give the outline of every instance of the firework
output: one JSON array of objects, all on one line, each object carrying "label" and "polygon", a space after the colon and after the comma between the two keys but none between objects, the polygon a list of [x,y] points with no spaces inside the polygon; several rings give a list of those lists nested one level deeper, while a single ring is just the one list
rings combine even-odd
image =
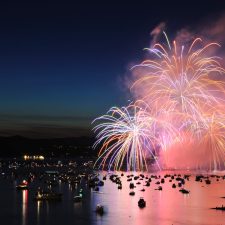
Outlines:
[{"label": "firework", "polygon": [[141,76],[132,84],[131,90],[135,92],[136,97],[143,99],[160,113],[162,112],[167,114],[168,122],[176,126],[180,134],[179,142],[171,143],[169,148],[162,155],[166,155],[167,161],[173,167],[181,165],[188,167],[199,167],[203,166],[212,168],[216,168],[225,162],[225,137],[223,122],[225,105],[225,92],[224,71],[219,62],[219,57],[215,56],[207,56],[207,50],[214,46],[220,46],[216,43],[212,43],[196,49],[196,44],[203,41],[197,37],[187,50],[183,46],[179,47],[174,40],[172,48],[168,41],[168,52],[165,46],[156,43],[152,49],[148,49],[156,58],[156,60],[146,60],[132,68],[142,68]]},{"label": "firework", "polygon": [[[224,76],[225,70],[220,64],[220,58],[216,56],[209,56],[210,49],[220,45],[216,43],[211,43],[203,46],[201,38],[195,39],[190,45],[190,47],[180,46],[174,41],[172,46],[166,35],[167,47],[158,43],[150,49],[146,49],[151,53],[153,57],[132,68],[134,72],[138,73],[138,76],[131,86],[131,90],[136,99],[135,103],[123,108],[113,107],[106,114],[96,119],[93,123],[98,123],[93,130],[97,133],[97,140],[93,147],[97,148],[100,145],[99,157],[96,163],[100,168],[105,168],[119,170],[126,164],[127,170],[146,170],[148,167],[147,158],[153,158],[159,167],[188,168],[204,168],[215,169],[224,167],[225,157],[225,87]],[[160,160],[156,160],[156,155],[160,157]]]},{"label": "firework", "polygon": [[[204,123],[196,129],[196,134],[198,133],[201,135],[194,135],[196,136],[198,141],[198,148],[203,150],[202,151],[198,151],[202,154],[199,158],[199,159],[203,158],[206,160],[204,161],[203,165],[205,164],[211,169],[216,169],[221,168],[224,166],[225,154],[225,115],[223,114],[214,113],[207,115],[209,114],[204,115]],[[203,155],[207,155],[207,160],[206,157]]]},{"label": "firework", "polygon": [[169,47],[168,53],[163,46],[159,44],[156,44],[153,49],[147,49],[159,58],[155,61],[151,60],[147,60],[132,68],[140,67],[145,68],[145,74],[135,81],[131,88],[132,89],[137,88],[138,97],[148,102],[148,104],[168,112],[183,114],[187,116],[191,115],[192,119],[198,121],[201,117],[202,111],[209,108],[219,109],[224,103],[225,83],[221,80],[216,80],[212,78],[217,74],[223,75],[224,70],[220,65],[217,56],[207,57],[204,55],[208,48],[219,44],[213,43],[209,44],[194,51],[194,48],[197,42],[201,42],[201,38],[197,38],[191,45],[191,46],[186,52],[184,46],[181,47],[179,52],[176,42],[173,43],[173,48]]},{"label": "firework", "polygon": [[155,160],[159,168],[160,168],[159,164],[156,158],[156,152],[159,147],[165,148],[167,142],[163,140],[164,136],[162,132],[163,128],[167,127],[167,135],[170,139],[174,138],[175,131],[171,125],[158,118],[151,116],[149,112],[151,111],[147,105],[142,102],[142,104],[132,104],[127,107],[117,108],[119,107],[112,107],[107,114],[100,117],[95,120],[94,123],[101,122],[95,126],[94,131],[99,133],[97,135],[97,140],[94,145],[95,149],[98,145],[102,145],[99,152],[99,157],[96,164],[101,168],[120,170],[125,163],[126,165],[126,169],[129,171],[139,171],[148,170],[147,159],[151,158]]}]

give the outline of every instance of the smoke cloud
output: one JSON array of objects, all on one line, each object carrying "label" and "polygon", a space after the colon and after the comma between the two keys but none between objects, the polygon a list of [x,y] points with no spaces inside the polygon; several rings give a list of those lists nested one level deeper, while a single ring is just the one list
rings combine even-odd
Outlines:
[{"label": "smoke cloud", "polygon": [[[183,140],[185,140],[170,147],[167,152],[161,152],[161,158],[167,167],[180,168],[216,168],[216,163],[218,167],[224,166],[224,152],[215,152],[212,147],[207,147],[214,143],[217,147],[217,140],[211,139],[204,138],[208,141],[197,140],[191,141],[192,133],[188,133],[185,129]],[[225,15],[221,15],[213,20],[202,21],[190,28],[185,27],[177,31],[175,37],[178,52],[181,52],[181,46],[189,46],[185,47],[184,58],[190,45],[197,37],[201,38],[203,42],[196,44],[196,50],[210,43],[218,43],[221,47],[215,46],[206,50],[200,57],[220,56],[223,59],[217,61],[224,67],[225,49]],[[153,65],[149,62],[150,66],[142,67],[136,67],[132,72],[132,78],[130,79],[133,83],[141,78],[144,82],[139,83],[130,89],[135,100],[143,99],[153,108],[158,112],[160,108],[168,100],[164,95],[164,100],[159,95],[159,101],[153,102],[151,98],[152,94],[149,90],[154,91],[154,86],[152,89],[152,80],[147,81],[147,77],[152,76],[156,70],[153,63]],[[157,43],[161,37],[163,32],[166,28],[165,22],[162,22],[149,33],[152,35],[151,46]],[[218,74],[216,70],[208,74],[211,79],[224,79],[224,75],[221,70]],[[218,90],[213,93],[208,90],[207,94],[211,94],[216,98],[220,96],[223,100],[225,94]],[[216,113],[220,114],[220,105],[214,107],[214,112],[219,111]],[[179,127],[180,124],[176,124],[176,118],[174,119],[175,126]],[[220,130],[220,128],[216,127],[220,132],[224,132],[224,130]],[[166,41],[163,41],[163,46],[166,46]],[[206,119],[211,120],[210,116]],[[150,55],[147,59],[151,59]],[[193,71],[195,65],[193,63]],[[222,106],[224,110],[224,102]],[[222,119],[224,115],[220,115]],[[211,87],[207,86],[209,90]],[[200,109],[204,111],[206,109]],[[130,81],[129,86],[130,88]]]}]

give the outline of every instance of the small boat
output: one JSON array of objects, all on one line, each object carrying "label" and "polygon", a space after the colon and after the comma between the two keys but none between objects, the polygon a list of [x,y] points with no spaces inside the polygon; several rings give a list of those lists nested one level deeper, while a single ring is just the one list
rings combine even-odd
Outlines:
[{"label": "small boat", "polygon": [[81,202],[82,200],[82,196],[80,195],[76,196],[75,195],[73,199],[74,201],[75,202]]},{"label": "small boat", "polygon": [[141,208],[147,207],[146,206],[146,201],[142,198],[140,198],[138,202],[138,206]]},{"label": "small boat", "polygon": [[133,191],[129,193],[129,195],[134,196],[135,194],[135,192]]},{"label": "small boat", "polygon": [[97,184],[97,186],[104,186],[104,182],[100,180]]},{"label": "small boat", "polygon": [[104,207],[102,205],[98,204],[97,204],[95,212],[100,215],[103,215],[104,213]]},{"label": "small boat", "polygon": [[144,191],[146,190],[144,188],[139,191],[145,192]]},{"label": "small boat", "polygon": [[221,207],[216,207],[210,209],[212,209],[225,211],[225,206],[222,205]]},{"label": "small boat", "polygon": [[96,192],[100,191],[99,190],[99,187],[95,187],[94,190]]},{"label": "small boat", "polygon": [[195,181],[198,182],[202,182],[202,180],[203,176],[201,175],[196,175]]},{"label": "small boat", "polygon": [[162,186],[159,186],[158,189],[154,189],[157,190],[161,191],[162,190]]},{"label": "small boat", "polygon": [[205,183],[209,185],[210,183],[211,185],[211,181],[208,179],[204,181],[206,182]]},{"label": "small boat", "polygon": [[118,184],[122,184],[120,179],[118,178],[117,178],[115,183]]},{"label": "small boat", "polygon": [[183,188],[178,191],[184,194],[189,194],[191,192],[187,190]]},{"label": "small boat", "polygon": [[16,186],[16,189],[19,190],[27,190],[28,188],[28,182],[26,180],[22,180],[24,181],[20,184]]}]

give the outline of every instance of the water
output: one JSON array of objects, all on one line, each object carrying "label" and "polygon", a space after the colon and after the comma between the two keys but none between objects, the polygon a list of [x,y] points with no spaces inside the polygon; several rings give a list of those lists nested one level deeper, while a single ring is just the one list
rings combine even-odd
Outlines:
[{"label": "water", "polygon": [[[16,182],[10,179],[0,179],[0,225],[7,225],[70,225],[89,224],[126,225],[126,224],[151,225],[225,225],[225,212],[211,209],[209,208],[218,206],[225,205],[225,199],[221,198],[225,193],[225,180],[220,179],[216,182],[216,178],[211,178],[212,183],[208,185],[203,182],[195,182],[195,176],[191,176],[190,181],[185,184],[184,188],[190,190],[190,194],[186,195],[179,192],[179,188],[174,189],[171,187],[173,182],[169,183],[169,178],[165,178],[165,184],[161,184],[164,190],[160,191],[153,190],[158,187],[153,179],[150,187],[144,187],[146,191],[141,193],[142,185],[136,185],[135,192],[135,196],[130,196],[129,184],[127,181],[126,172],[122,178],[123,190],[118,190],[116,184],[107,179],[104,186],[100,188],[100,193],[93,193],[83,182],[82,187],[84,190],[84,201],[81,203],[74,203],[72,199],[75,194],[79,191],[80,187],[73,190],[69,184],[59,184],[56,189],[64,194],[62,201],[56,202],[37,202],[33,200],[36,188],[39,184],[37,181],[32,183],[29,190],[19,191],[15,190]],[[102,216],[97,215],[94,210],[98,203],[103,204],[107,212]],[[139,209],[137,203],[140,197],[144,197],[146,201],[147,205],[145,209]]]}]

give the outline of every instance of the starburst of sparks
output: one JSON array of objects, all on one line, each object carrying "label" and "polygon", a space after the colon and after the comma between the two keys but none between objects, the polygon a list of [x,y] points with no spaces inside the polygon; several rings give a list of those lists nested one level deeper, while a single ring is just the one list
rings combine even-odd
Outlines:
[{"label": "starburst of sparks", "polygon": [[[167,47],[158,43],[151,48],[146,49],[154,56],[144,61],[140,64],[131,68],[139,71],[138,76],[131,86],[131,90],[134,94],[137,102],[123,108],[112,107],[107,114],[98,118],[93,122],[104,121],[94,127],[94,131],[99,133],[97,135],[97,140],[94,147],[101,145],[97,162],[103,169],[107,163],[108,168],[121,169],[125,161],[129,170],[142,170],[147,169],[147,157],[156,157],[155,148],[161,148],[158,154],[162,159],[162,166],[179,167],[184,164],[186,167],[207,168],[213,169],[224,166],[225,157],[225,88],[224,75],[225,71],[220,62],[221,59],[217,56],[210,56],[209,52],[211,48],[220,46],[216,43],[202,44],[202,40],[198,38],[193,41],[188,49],[184,46],[180,46],[174,41],[172,46],[166,35]],[[159,160],[156,161],[159,167]],[[191,156],[196,157],[191,160]],[[186,160],[187,163],[182,163]]]},{"label": "starburst of sparks", "polygon": [[155,159],[159,168],[160,168],[159,164],[157,161],[155,152],[159,143],[164,143],[164,147],[166,147],[166,141],[163,142],[163,136],[160,136],[160,130],[167,128],[167,135],[171,140],[175,134],[175,129],[168,123],[150,114],[150,110],[144,102],[140,103],[130,104],[129,106],[120,108],[116,107],[112,107],[107,114],[100,117],[94,120],[93,123],[102,122],[95,126],[94,131],[99,133],[97,135],[97,140],[93,147],[101,146],[99,153],[99,157],[96,164],[100,161],[99,167],[106,168],[106,164],[110,170],[111,168],[118,170],[125,166],[127,170],[131,171],[148,170],[147,158]]}]

